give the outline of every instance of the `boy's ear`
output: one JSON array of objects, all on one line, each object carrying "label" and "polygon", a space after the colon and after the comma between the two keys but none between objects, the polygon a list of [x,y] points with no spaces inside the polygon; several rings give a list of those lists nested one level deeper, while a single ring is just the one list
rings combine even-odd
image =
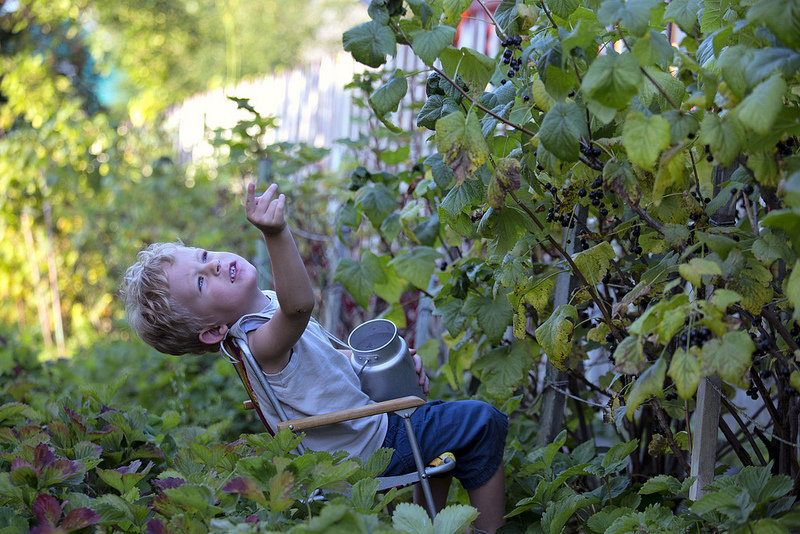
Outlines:
[{"label": "boy's ear", "polygon": [[200,341],[206,344],[213,345],[221,342],[229,329],[228,325],[220,325],[210,326],[203,329],[199,335]]}]

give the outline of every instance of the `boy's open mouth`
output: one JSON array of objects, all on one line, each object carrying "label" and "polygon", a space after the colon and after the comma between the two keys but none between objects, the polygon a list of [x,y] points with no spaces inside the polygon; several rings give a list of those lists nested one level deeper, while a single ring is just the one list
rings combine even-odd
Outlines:
[{"label": "boy's open mouth", "polygon": [[236,276],[236,272],[237,272],[236,268],[236,264],[235,262],[230,265],[230,279],[231,283],[234,283]]}]

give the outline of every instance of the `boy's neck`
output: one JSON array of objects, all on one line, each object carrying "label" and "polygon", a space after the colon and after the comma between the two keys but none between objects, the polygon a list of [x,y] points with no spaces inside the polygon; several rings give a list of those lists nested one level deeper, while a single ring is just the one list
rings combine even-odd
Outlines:
[{"label": "boy's neck", "polygon": [[265,293],[258,289],[257,296],[254,292],[254,297],[252,302],[247,308],[241,315],[240,318],[246,315],[259,312],[267,306],[271,301],[271,300]]}]

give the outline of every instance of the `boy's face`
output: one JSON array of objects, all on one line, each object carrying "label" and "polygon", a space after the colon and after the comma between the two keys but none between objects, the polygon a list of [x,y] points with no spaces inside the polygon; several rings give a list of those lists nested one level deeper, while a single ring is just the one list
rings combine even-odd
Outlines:
[{"label": "boy's face", "polygon": [[257,273],[255,267],[243,258],[233,253],[206,251],[202,249],[182,247],[175,252],[173,264],[166,271],[172,298],[184,305],[192,314],[209,322],[209,326],[222,325],[229,327],[245,314],[256,312],[263,308],[266,298],[257,287]]}]

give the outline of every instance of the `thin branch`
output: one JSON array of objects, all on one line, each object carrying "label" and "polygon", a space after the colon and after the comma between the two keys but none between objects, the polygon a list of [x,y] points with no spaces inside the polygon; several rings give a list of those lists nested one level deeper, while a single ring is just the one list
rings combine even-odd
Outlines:
[{"label": "thin branch", "polygon": [[[601,312],[605,321],[612,332],[616,330],[616,326],[613,324],[610,312],[606,304],[597,293],[593,284],[590,284],[574,262],[571,257],[552,236],[548,232],[546,237],[550,243],[558,252],[561,257],[569,264],[572,271],[579,279],[588,291],[590,296]],[[535,215],[517,197],[513,191],[509,191],[510,196],[526,213],[539,228],[544,231],[544,227]]]},{"label": "thin branch", "polygon": [[508,38],[508,35],[504,32],[502,28],[499,24],[495,19],[492,12],[488,9],[483,0],[478,0],[478,2],[492,23],[501,34],[504,38]]},{"label": "thin branch", "polygon": [[[643,74],[653,85],[665,99],[669,105],[675,109],[680,115],[685,115],[685,112],[678,106],[673,102],[669,96],[664,90],[649,74],[644,68],[640,66],[640,70]],[[629,52],[631,52],[631,48],[625,39],[624,35],[619,27],[616,27],[621,40]]]},{"label": "thin branch", "polygon": [[736,437],[720,414],[719,423],[720,430],[722,431],[728,442],[739,459],[745,467],[754,465],[753,464],[752,460],[736,438]]},{"label": "thin branch", "polygon": [[654,398],[651,404],[661,427],[664,432],[665,438],[677,460],[684,470],[687,475],[691,474],[691,469],[675,439],[662,408],[656,399]]},{"label": "thin branch", "polygon": [[766,465],[766,461],[761,452],[751,433],[739,415],[737,410],[723,394],[720,398],[722,403],[736,421],[742,431],[743,434],[748,440],[755,453],[762,465]]}]

